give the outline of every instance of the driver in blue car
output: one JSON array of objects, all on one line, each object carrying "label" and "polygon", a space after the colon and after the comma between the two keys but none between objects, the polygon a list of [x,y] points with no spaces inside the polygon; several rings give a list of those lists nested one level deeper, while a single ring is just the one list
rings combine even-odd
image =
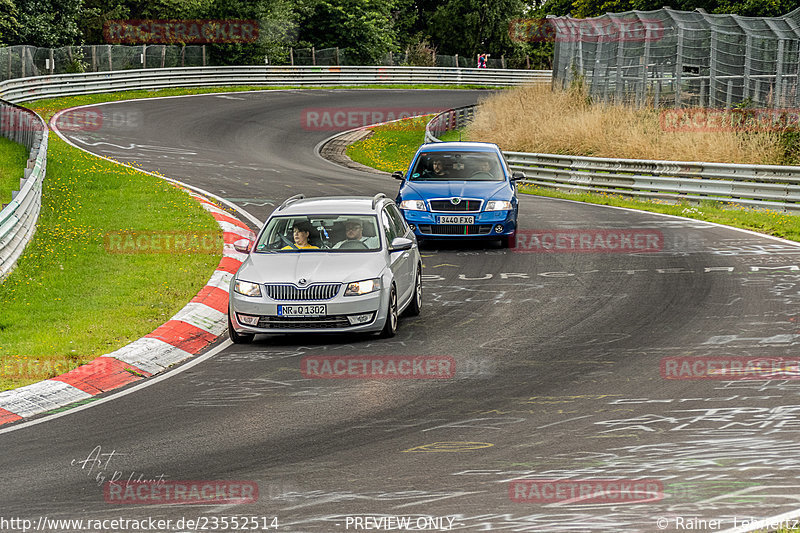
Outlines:
[{"label": "driver in blue car", "polygon": [[333,249],[343,248],[348,249],[358,248],[373,249],[377,247],[379,243],[377,236],[371,237],[367,237],[363,236],[363,230],[362,221],[355,219],[351,219],[346,222],[345,227],[345,232],[346,238],[333,246]]}]

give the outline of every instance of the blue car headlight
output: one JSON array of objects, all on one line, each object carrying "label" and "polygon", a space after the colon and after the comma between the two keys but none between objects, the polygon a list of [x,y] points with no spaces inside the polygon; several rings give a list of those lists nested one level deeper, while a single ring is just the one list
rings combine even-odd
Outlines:
[{"label": "blue car headlight", "polygon": [[514,205],[509,201],[499,201],[495,200],[493,201],[488,201],[485,208],[485,211],[493,211],[512,210]]},{"label": "blue car headlight", "polygon": [[423,211],[427,211],[426,203],[422,200],[404,200],[399,205],[400,209],[408,210]]}]

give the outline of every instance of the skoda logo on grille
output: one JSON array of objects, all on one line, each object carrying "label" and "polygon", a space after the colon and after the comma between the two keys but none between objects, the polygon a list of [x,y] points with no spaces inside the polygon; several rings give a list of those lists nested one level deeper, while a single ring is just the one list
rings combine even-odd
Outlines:
[{"label": "skoda logo on grille", "polygon": [[307,279],[303,278],[301,278],[298,283],[301,285],[303,285],[307,284]]},{"label": "skoda logo on grille", "polygon": [[450,201],[452,205],[458,205],[460,204],[462,199],[458,197],[453,197],[455,198],[451,198]]}]

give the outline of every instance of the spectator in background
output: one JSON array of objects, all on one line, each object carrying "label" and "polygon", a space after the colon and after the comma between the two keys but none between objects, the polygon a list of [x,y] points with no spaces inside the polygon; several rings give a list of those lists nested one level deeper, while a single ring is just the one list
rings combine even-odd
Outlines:
[{"label": "spectator in background", "polygon": [[479,54],[478,57],[478,67],[476,68],[487,68],[487,54]]}]

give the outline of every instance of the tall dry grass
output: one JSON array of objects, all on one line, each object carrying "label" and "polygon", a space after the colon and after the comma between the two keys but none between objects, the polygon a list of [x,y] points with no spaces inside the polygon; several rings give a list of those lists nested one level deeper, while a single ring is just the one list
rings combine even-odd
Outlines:
[{"label": "tall dry grass", "polygon": [[716,132],[688,131],[666,131],[662,128],[658,111],[618,105],[590,104],[583,89],[577,88],[566,91],[552,91],[549,86],[530,85],[495,94],[481,103],[475,120],[467,130],[469,140],[496,142],[503,150],[542,153],[659,160],[723,162],[750,164],[781,164],[784,152],[779,134],[774,132],[749,133],[732,131]]}]

